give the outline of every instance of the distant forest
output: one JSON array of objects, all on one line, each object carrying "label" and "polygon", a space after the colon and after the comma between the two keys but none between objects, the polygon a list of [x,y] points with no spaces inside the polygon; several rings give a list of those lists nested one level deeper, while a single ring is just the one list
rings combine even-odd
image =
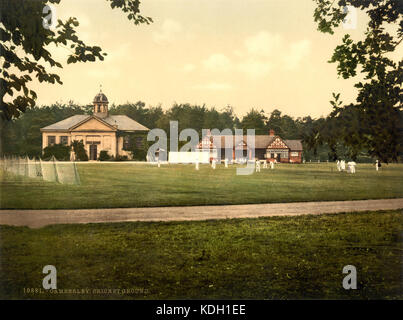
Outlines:
[{"label": "distant forest", "polygon": [[[179,121],[179,131],[188,128],[193,128],[201,134],[202,129],[211,129],[216,128],[222,130],[226,128],[235,129],[255,129],[255,134],[268,134],[268,129],[273,129],[275,133],[285,139],[298,139],[302,140],[304,148],[303,158],[307,161],[325,161],[334,159],[329,147],[325,144],[314,146],[308,142],[318,127],[322,127],[326,120],[325,118],[314,119],[309,116],[301,118],[296,118],[283,114],[280,110],[275,109],[269,113],[258,109],[251,109],[242,119],[238,118],[231,105],[219,110],[215,108],[209,108],[204,105],[175,104],[167,110],[163,110],[161,106],[148,106],[142,101],[134,103],[130,103],[109,106],[109,113],[126,115],[149,128],[161,128],[169,134],[169,121],[174,120]],[[92,114],[92,105],[81,106],[73,103],[65,104],[56,103],[50,106],[35,107],[27,109],[19,118],[9,122],[1,122],[0,127],[1,155],[27,155],[31,157],[40,157],[42,140],[40,129],[41,128],[76,114]],[[363,149],[358,156],[357,161],[368,162],[372,161]],[[338,156],[348,158],[348,153],[342,146],[338,146]]]}]

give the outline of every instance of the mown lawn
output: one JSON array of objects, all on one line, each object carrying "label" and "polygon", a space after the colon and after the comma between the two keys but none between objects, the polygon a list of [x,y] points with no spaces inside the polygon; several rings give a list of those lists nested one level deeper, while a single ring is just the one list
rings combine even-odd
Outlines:
[{"label": "mown lawn", "polygon": [[[350,213],[331,215],[245,219],[195,222],[91,224],[85,225],[57,225],[36,229],[21,227],[1,226],[0,239],[0,298],[45,299],[169,299],[176,298],[275,299],[338,298],[342,299],[403,298],[403,215],[401,211],[393,211]],[[132,289],[131,294],[74,294],[24,293],[24,288],[42,288],[42,268],[46,265],[54,265],[57,269],[57,289]],[[355,265],[358,275],[358,289],[346,291],[342,286],[343,275],[342,270],[345,265]]]},{"label": "mown lawn", "polygon": [[260,173],[244,176],[236,175],[235,167],[225,168],[220,164],[215,171],[209,165],[202,165],[200,170],[196,171],[193,165],[169,165],[158,168],[152,165],[125,163],[108,164],[103,163],[77,164],[82,185],[63,185],[21,177],[0,171],[0,208],[31,208],[35,209],[58,208],[99,208],[192,205],[262,203],[279,202],[345,200],[390,198],[403,197],[403,164],[383,165],[382,170],[376,173],[374,166],[369,164],[359,164],[355,175],[337,172],[335,164],[281,164],[276,166],[275,170],[263,169]]}]

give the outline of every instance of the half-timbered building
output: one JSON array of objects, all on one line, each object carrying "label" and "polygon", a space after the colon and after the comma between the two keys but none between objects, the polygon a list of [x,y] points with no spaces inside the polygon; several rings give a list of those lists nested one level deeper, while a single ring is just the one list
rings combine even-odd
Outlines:
[{"label": "half-timbered building", "polygon": [[[255,135],[254,140],[254,147],[248,145],[248,137],[246,136],[222,135],[218,136],[207,134],[200,142],[196,148],[200,151],[210,151],[210,158],[216,158],[232,160],[240,162],[250,160],[254,157],[261,160],[265,160],[269,162],[296,163],[302,163],[302,157],[303,147],[300,140],[286,140],[275,134],[274,130],[270,130],[268,135]],[[254,148],[254,155],[253,157],[253,152],[252,148]]]}]

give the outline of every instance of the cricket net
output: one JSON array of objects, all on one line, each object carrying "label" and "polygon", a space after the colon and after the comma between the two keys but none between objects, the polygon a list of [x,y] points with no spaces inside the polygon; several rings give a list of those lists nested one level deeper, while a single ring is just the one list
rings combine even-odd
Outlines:
[{"label": "cricket net", "polygon": [[80,184],[80,180],[77,168],[75,162],[60,162],[54,157],[48,161],[43,161],[40,159],[31,159],[28,157],[12,156],[10,157],[6,157],[0,158],[0,168],[6,172],[16,175],[53,182],[64,184],[73,184],[77,185]]}]

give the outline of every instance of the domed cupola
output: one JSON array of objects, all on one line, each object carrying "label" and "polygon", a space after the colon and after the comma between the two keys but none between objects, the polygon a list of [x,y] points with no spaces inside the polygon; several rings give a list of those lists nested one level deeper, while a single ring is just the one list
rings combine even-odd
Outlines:
[{"label": "domed cupola", "polygon": [[93,114],[101,118],[106,118],[108,115],[108,100],[104,93],[103,94],[101,89],[100,92],[94,97],[93,104],[94,105]]}]

